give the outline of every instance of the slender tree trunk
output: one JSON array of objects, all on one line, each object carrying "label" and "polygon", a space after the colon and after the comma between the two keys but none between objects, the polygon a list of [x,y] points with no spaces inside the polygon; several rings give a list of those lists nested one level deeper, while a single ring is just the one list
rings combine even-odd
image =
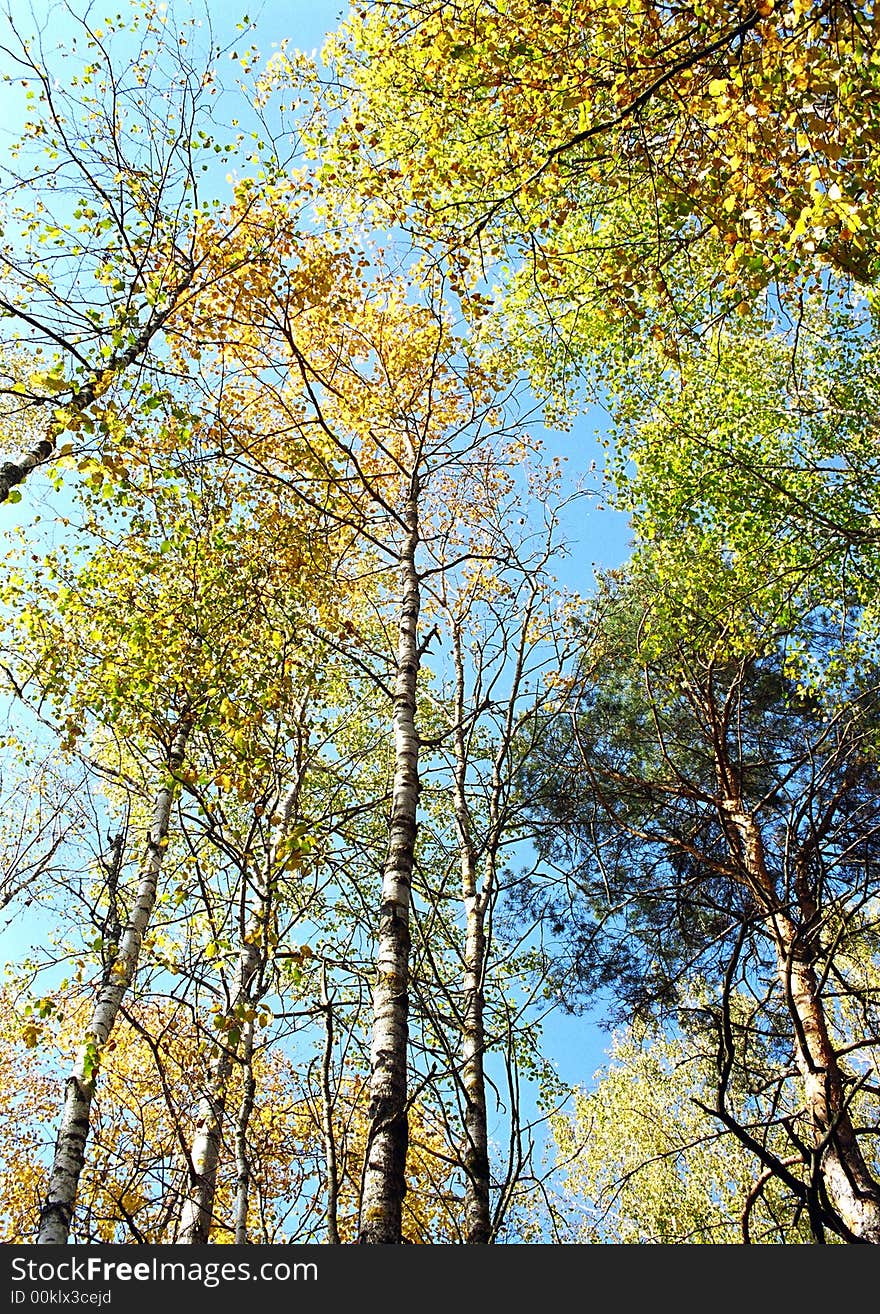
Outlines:
[{"label": "slender tree trunk", "polygon": [[[208,1090],[200,1103],[196,1131],[190,1151],[190,1191],[182,1207],[177,1241],[182,1244],[207,1244],[213,1220],[217,1177],[229,1084],[236,1059],[236,1046],[227,1042],[221,1046],[210,1073]],[[250,983],[258,967],[260,952],[257,944],[245,943],[240,951],[238,977],[233,1008],[239,1009],[250,1001]]]},{"label": "slender tree trunk", "polygon": [[[68,1240],[90,1126],[90,1111],[96,1083],[101,1052],[111,1033],[124,997],[135,974],[142,942],[152,914],[167,841],[175,788],[173,779],[162,784],[156,795],[144,862],[141,872],[135,903],[92,1011],[86,1038],[66,1085],[63,1111],[47,1193],[41,1209],[37,1242],[41,1244],[65,1244]],[[187,718],[180,722],[169,752],[168,767],[173,774],[182,767],[191,721]]]},{"label": "slender tree trunk", "polygon": [[464,1200],[465,1237],[467,1244],[487,1244],[491,1238],[490,1188],[485,1077],[484,983],[486,952],[485,920],[488,903],[488,890],[478,891],[477,862],[466,789],[467,757],[464,726],[466,714],[465,665],[460,626],[452,624],[453,658],[456,676],[456,720],[453,739],[455,759],[453,774],[454,805],[461,857],[462,895],[466,921],[464,956],[461,1050],[461,1082],[465,1101],[463,1163],[465,1171]]},{"label": "slender tree trunk", "polygon": [[395,757],[388,850],[383,874],[373,998],[374,1016],[371,1051],[369,1122],[359,1238],[361,1244],[400,1244],[402,1235],[402,1205],[406,1190],[405,1170],[408,1139],[407,1096],[408,992],[410,940],[409,919],[419,791],[419,742],[415,724],[416,691],[420,657],[418,638],[420,591],[415,559],[419,538],[418,509],[419,484],[414,477],[407,507],[407,538],[401,554],[402,603],[398,631],[393,726]]},{"label": "slender tree trunk", "polygon": [[[252,1174],[247,1142],[248,1129],[256,1100],[256,1082],[253,1069],[254,1041],[255,1030],[253,1020],[246,1020],[242,1028],[241,1052],[239,1057],[243,1070],[243,1090],[235,1125],[234,1137],[236,1172],[233,1213],[236,1245],[248,1245],[248,1222]],[[290,821],[298,802],[302,779],[302,738],[300,734],[299,748],[300,764],[294,781],[278,804],[280,826],[270,851],[266,882],[266,890],[272,885],[272,872],[278,861],[280,842],[289,831]],[[249,989],[245,994],[253,1003],[253,992]],[[302,710],[300,706],[297,720],[301,726]]]},{"label": "slender tree trunk", "polygon": [[236,1185],[234,1208],[235,1244],[248,1245],[248,1217],[251,1175],[250,1159],[247,1147],[247,1132],[256,1097],[256,1083],[253,1070],[254,1024],[251,1019],[244,1023],[242,1038],[243,1092],[235,1129]]},{"label": "slender tree trunk", "polygon": [[190,1150],[188,1171],[189,1189],[182,1205],[176,1241],[181,1244],[206,1244],[209,1239],[213,1216],[217,1171],[219,1161],[228,1086],[234,1060],[228,1045],[223,1045],[210,1068],[208,1089],[200,1101],[195,1133]]},{"label": "slender tree trunk", "polygon": [[466,1240],[468,1244],[486,1244],[491,1240],[490,1183],[484,1059],[486,1045],[484,1023],[484,980],[486,949],[485,922],[486,901],[472,885],[465,893],[466,931],[464,966],[464,1010],[462,1034],[462,1081],[465,1097],[465,1143],[464,1147]]},{"label": "slender tree trunk", "polygon": [[0,466],[0,501],[6,501],[12,488],[24,481],[31,472],[50,458],[54,450],[54,441],[47,438],[36,442],[29,450],[21,455],[17,461],[5,461]]},{"label": "slender tree trunk", "polygon": [[812,1122],[823,1182],[829,1198],[848,1229],[861,1240],[880,1245],[880,1184],[874,1179],[864,1159],[846,1103],[843,1075],[830,1035],[809,947],[805,946],[798,927],[778,904],[764,857],[763,838],[754,817],[738,802],[727,810],[739,834],[744,861],[750,877],[768,910],[767,919],[776,948],[777,970],[793,1024],[796,1062],[802,1079],[808,1116]]},{"label": "slender tree trunk", "polygon": [[333,1124],[333,1104],[331,1078],[334,1034],[333,1019],[333,1006],[328,992],[327,983],[326,965],[322,963],[321,980],[321,1004],[325,1026],[325,1041],[321,1072],[322,1114],[322,1133],[325,1155],[327,1240],[328,1244],[340,1244],[338,1225],[339,1176],[336,1143]]},{"label": "slender tree trunk", "polygon": [[[470,712],[466,691],[466,663],[460,624],[452,620],[451,631],[456,685],[455,706],[453,792],[461,858],[462,894],[466,922],[464,951],[461,1080],[464,1092],[465,1235],[467,1244],[488,1244],[492,1241],[493,1227],[490,1203],[491,1180],[488,1147],[488,1123],[484,1061],[487,1045],[484,1017],[487,950],[486,923],[496,891],[496,863],[503,830],[502,807],[505,774],[509,771],[509,756],[514,737],[529,640],[529,624],[539,592],[532,587],[523,610],[517,640],[512,654],[505,650],[505,663],[512,658],[511,680],[502,733],[493,762],[483,841],[475,845],[467,787],[468,753],[465,731]],[[484,869],[482,884],[477,878],[480,862]]]}]

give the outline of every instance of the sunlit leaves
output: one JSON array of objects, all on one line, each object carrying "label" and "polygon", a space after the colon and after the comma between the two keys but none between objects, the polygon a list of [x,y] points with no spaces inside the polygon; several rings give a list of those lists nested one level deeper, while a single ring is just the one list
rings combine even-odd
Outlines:
[{"label": "sunlit leaves", "polygon": [[596,5],[587,0],[570,8],[514,3],[501,14],[477,0],[449,1],[430,13],[414,13],[408,5],[362,5],[327,48],[345,88],[346,118],[333,146],[322,157],[328,183],[354,182],[383,216],[406,222],[442,245],[463,282],[465,265],[511,254],[544,300],[593,297],[614,315],[638,322],[658,297],[664,323],[700,321],[669,284],[669,265],[705,245],[712,253],[713,272],[703,271],[727,308],[760,292],[773,279],[796,282],[826,268],[869,283],[876,274],[876,158],[879,61],[871,17],[842,5],[759,5],[738,14],[721,2],[670,10],[646,0],[623,6]]}]

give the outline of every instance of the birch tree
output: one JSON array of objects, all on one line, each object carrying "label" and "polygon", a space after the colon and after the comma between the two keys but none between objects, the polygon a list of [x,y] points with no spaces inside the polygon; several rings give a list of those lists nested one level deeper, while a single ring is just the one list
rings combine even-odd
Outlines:
[{"label": "birch tree", "polygon": [[[439,682],[429,696],[436,730],[424,777],[434,847],[423,854],[418,892],[426,907],[419,929],[425,983],[419,989],[421,1011],[439,1035],[449,1029],[442,1019],[447,1011],[456,1019],[444,1067],[451,1069],[455,1105],[447,1120],[452,1153],[460,1156],[464,1188],[463,1242],[484,1245],[498,1237],[519,1176],[526,1172],[528,1128],[519,1124],[519,1092],[512,1081],[509,1091],[510,1153],[504,1170],[490,1161],[487,1063],[495,1050],[510,1079],[518,1064],[510,1029],[524,1045],[534,1043],[543,985],[539,953],[529,962],[529,928],[521,923],[514,932],[504,923],[507,886],[518,878],[508,868],[528,846],[530,824],[519,793],[519,770],[529,754],[528,729],[538,723],[538,709],[550,717],[555,684],[565,677],[568,620],[576,601],[557,588],[551,574],[553,559],[564,550],[559,524],[560,474],[556,468],[523,462],[517,471],[497,468],[498,450],[484,467],[484,513],[477,524],[464,513],[450,520],[444,554],[450,565],[430,580],[428,607],[442,637],[444,651],[432,665]],[[435,869],[445,870],[454,853],[458,868],[462,925],[445,926],[446,881],[438,885]],[[439,951],[445,941],[461,974],[458,983],[452,982],[448,957]],[[525,514],[537,502],[542,516]]]},{"label": "birch tree", "polygon": [[[261,257],[271,237],[250,227],[245,239],[241,206],[228,210],[214,180],[216,168],[246,153],[245,134],[231,126],[218,140],[219,66],[232,47],[207,43],[195,15],[175,21],[158,5],[149,4],[99,25],[67,15],[68,46],[59,51],[46,30],[33,36],[22,28],[22,17],[6,13],[6,84],[22,100],[23,136],[9,153],[5,179],[11,198],[5,218],[0,301],[8,356],[0,381],[7,458],[0,471],[0,500],[21,498],[19,484],[59,452],[87,457],[97,452],[124,465],[129,438],[126,416],[168,404],[165,337],[179,308],[191,297]],[[221,240],[209,258],[202,235],[207,231]]]},{"label": "birch tree", "polygon": [[870,147],[878,128],[873,102],[878,66],[876,30],[868,13],[844,4],[710,4],[687,10],[645,2],[611,7],[586,0],[568,8],[517,3],[499,13],[481,0],[451,0],[429,11],[407,5],[365,4],[344,22],[333,45],[344,122],[323,164],[329,179],[357,185],[384,222],[404,223],[443,253],[466,286],[500,258],[502,282],[510,269],[521,270],[543,330],[554,336],[570,307],[632,330],[646,321],[683,338],[776,282],[800,285],[824,269],[869,283],[876,277],[876,182]]},{"label": "birch tree", "polygon": [[[367,1243],[397,1243],[401,1233],[401,1202],[405,1193],[407,1008],[410,943],[410,895],[418,820],[419,738],[416,722],[420,670],[429,641],[421,625],[424,579],[449,565],[436,559],[435,543],[446,537],[450,512],[479,518],[487,442],[501,443],[505,424],[493,378],[469,358],[464,343],[455,336],[438,288],[421,288],[421,304],[410,304],[407,284],[383,272],[376,256],[372,285],[363,280],[366,259],[318,238],[300,245],[263,280],[249,280],[224,298],[193,302],[188,338],[217,343],[217,372],[236,364],[236,391],[212,430],[218,444],[257,477],[276,481],[308,505],[322,504],[327,489],[333,490],[332,520],[370,555],[381,580],[380,652],[360,647],[357,630],[348,626],[345,648],[350,660],[372,670],[391,707],[391,800],[379,904],[373,1010],[371,1134],[364,1177],[362,1236]],[[293,436],[311,452],[312,464],[290,469],[284,448]],[[517,458],[513,447],[501,458],[508,463]],[[277,211],[275,223],[285,225],[284,211]],[[185,360],[186,338],[177,349]]]},{"label": "birch tree", "polygon": [[[67,1242],[84,1157],[98,1065],[137,967],[141,944],[154,906],[164,853],[168,843],[173,796],[173,783],[160,785],[155,800],[133,907],[105,976],[86,1027],[85,1040],[66,1084],[63,1111],[46,1195],[41,1210],[37,1241],[45,1245]],[[166,766],[171,778],[183,767],[191,720],[185,711],[171,741]]]},{"label": "birch tree", "polygon": [[[155,997],[129,1001],[117,1021],[112,1042],[102,1057],[102,1077],[91,1111],[89,1150],[81,1176],[72,1239],[85,1244],[173,1244],[180,1207],[182,1151],[194,1134],[205,1055],[203,1029],[182,1001]],[[54,992],[42,1012],[10,987],[3,995],[3,1036],[18,1073],[15,1089],[4,1090],[4,1108],[15,1115],[4,1118],[2,1132],[2,1235],[5,1243],[27,1244],[33,1241],[34,1197],[42,1191],[42,1165],[57,1106],[57,1072],[75,1051],[82,1028],[82,998],[71,981],[69,990]],[[258,1191],[252,1186],[251,1242],[268,1244],[314,1239],[303,1223],[300,1199],[312,1191],[319,1153],[301,1067],[279,1048],[261,1049],[254,1062],[254,1076],[261,1096],[248,1128],[248,1150]],[[223,1245],[234,1240],[235,1160],[224,1156],[219,1170],[212,1242]],[[241,1073],[235,1073],[229,1094],[233,1104],[242,1096]]]},{"label": "birch tree", "polygon": [[[289,686],[290,672],[267,617],[274,588],[283,588],[285,618],[310,607],[306,575],[300,568],[298,603],[292,603],[288,559],[298,532],[276,521],[272,533],[283,535],[284,551],[269,560],[230,556],[246,538],[254,543],[254,524],[236,526],[229,521],[231,487],[217,484],[189,498],[173,487],[152,489],[156,533],[142,509],[129,518],[123,496],[123,528],[115,531],[99,515],[92,527],[109,539],[79,571],[64,550],[47,558],[30,603],[10,619],[17,693],[47,701],[64,730],[64,745],[72,752],[85,735],[106,776],[128,785],[137,777],[139,763],[163,771],[149,826],[146,855],[124,926],[107,949],[101,981],[80,1058],[71,1078],[40,1240],[58,1241],[67,1235],[88,1131],[89,1110],[100,1058],[136,970],[156,902],[159,879],[169,842],[174,795],[198,785],[205,744],[195,745],[196,728],[219,722],[227,727],[227,757],[213,755],[211,780],[247,793],[249,787],[228,757],[250,757],[249,769],[256,770],[264,707],[255,697],[281,706]],[[269,655],[263,671],[241,660],[244,653],[254,657],[259,643]],[[118,908],[124,900],[121,874],[116,874],[113,898]]]}]

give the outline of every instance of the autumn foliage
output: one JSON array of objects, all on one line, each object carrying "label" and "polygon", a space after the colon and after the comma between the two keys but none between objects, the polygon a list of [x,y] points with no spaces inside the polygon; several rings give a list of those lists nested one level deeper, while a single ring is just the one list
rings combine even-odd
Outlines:
[{"label": "autumn foliage", "polygon": [[[880,908],[876,284],[879,273],[880,7],[829,0],[675,3],[378,0],[353,6],[314,58],[285,41],[261,52],[259,24],[198,19],[147,0],[101,25],[67,13],[59,49],[7,14],[23,130],[4,167],[0,500],[15,523],[0,582],[0,671],[11,711],[3,749],[0,891],[8,972],[0,1004],[5,1059],[0,1144],[0,1226],[4,1242],[435,1244],[534,1242],[880,1243],[880,1166],[877,1158],[878,912]],[[600,1014],[618,1027],[609,1063],[594,1080],[580,1049]],[[553,1038],[565,1017],[567,1072],[559,1077]]]}]

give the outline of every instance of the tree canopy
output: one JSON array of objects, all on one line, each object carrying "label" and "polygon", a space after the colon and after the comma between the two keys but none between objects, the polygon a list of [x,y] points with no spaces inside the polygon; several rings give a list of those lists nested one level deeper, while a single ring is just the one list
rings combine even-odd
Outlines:
[{"label": "tree canopy", "polygon": [[[26,122],[4,159],[0,500],[15,529],[0,581],[0,668],[8,711],[2,770],[3,1111],[0,1234],[5,1242],[153,1244],[880,1243],[877,1052],[880,997],[880,525],[878,521],[876,283],[880,270],[880,8],[831,0],[721,4],[372,0],[346,13],[319,56],[262,40],[260,23],[140,1],[114,18],[5,14],[2,75]],[[592,1074],[598,1024],[616,1028],[607,1063]],[[625,557],[601,541],[610,516],[631,535]],[[600,413],[603,461],[587,437]]]}]

